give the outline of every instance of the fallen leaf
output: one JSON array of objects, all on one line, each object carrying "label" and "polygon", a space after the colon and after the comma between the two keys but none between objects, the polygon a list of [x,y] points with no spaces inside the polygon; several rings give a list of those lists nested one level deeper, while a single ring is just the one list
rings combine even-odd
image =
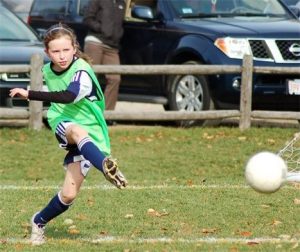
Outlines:
[{"label": "fallen leaf", "polygon": [[250,246],[254,245],[258,245],[260,243],[256,241],[250,241],[246,243],[248,244],[246,245],[250,245]]},{"label": "fallen leaf", "polygon": [[73,225],[74,221],[73,220],[68,218],[69,219],[65,219],[63,223],[63,225],[68,226],[69,226]]},{"label": "fallen leaf", "polygon": [[133,218],[133,214],[126,214],[125,217],[126,219],[130,219]]},{"label": "fallen leaf", "polygon": [[209,234],[216,233],[217,229],[218,228],[204,228],[206,229],[202,229],[202,233],[207,234]]},{"label": "fallen leaf", "polygon": [[30,228],[31,226],[31,224],[27,223],[21,223],[21,227],[24,228]]},{"label": "fallen leaf", "polygon": [[276,141],[273,139],[267,139],[268,144],[273,145],[274,145]]},{"label": "fallen leaf", "polygon": [[72,235],[78,234],[81,232],[77,229],[69,229],[68,232],[70,234],[74,234]]},{"label": "fallen leaf", "polygon": [[87,202],[88,204],[88,206],[93,206],[95,202],[96,201],[92,198],[88,198]]},{"label": "fallen leaf", "polygon": [[291,236],[290,235],[282,234],[278,236],[280,237],[278,238],[284,239],[282,240],[287,240],[291,239]]},{"label": "fallen leaf", "polygon": [[210,140],[214,138],[214,136],[210,135],[209,134],[205,132],[203,135],[203,139],[204,138],[208,140]]},{"label": "fallen leaf", "polygon": [[151,215],[155,214],[156,211],[153,209],[151,208],[147,210],[147,212],[150,216]]},{"label": "fallen leaf", "polygon": [[244,231],[240,232],[240,235],[244,237],[248,237],[252,235],[252,232],[248,231]]},{"label": "fallen leaf", "polygon": [[264,205],[261,205],[262,208],[270,208],[270,205],[262,204]]},{"label": "fallen leaf", "polygon": [[159,212],[151,208],[147,210],[147,214],[151,216],[160,217],[169,215],[169,213],[164,210],[161,212]]},{"label": "fallen leaf", "polygon": [[103,235],[107,235],[109,233],[106,231],[100,231],[100,233],[98,234]]},{"label": "fallen leaf", "polygon": [[81,220],[87,220],[88,218],[86,215],[82,214],[78,214],[76,217],[76,219]]},{"label": "fallen leaf", "polygon": [[273,226],[277,226],[281,224],[282,224],[282,222],[277,220],[273,220],[271,225]]},{"label": "fallen leaf", "polygon": [[294,201],[295,206],[296,205],[300,205],[300,199],[295,198]]},{"label": "fallen leaf", "polygon": [[193,181],[192,180],[188,180],[187,182],[187,186],[193,186]]},{"label": "fallen leaf", "polygon": [[293,249],[295,249],[299,247],[298,241],[297,244],[296,242],[292,248]]},{"label": "fallen leaf", "polygon": [[294,182],[290,182],[288,183],[296,189],[300,189],[300,183]]}]

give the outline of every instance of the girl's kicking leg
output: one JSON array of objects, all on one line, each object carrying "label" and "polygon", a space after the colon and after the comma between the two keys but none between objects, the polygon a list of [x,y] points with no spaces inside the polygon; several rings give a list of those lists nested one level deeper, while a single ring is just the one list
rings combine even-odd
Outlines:
[{"label": "girl's kicking leg", "polygon": [[119,169],[117,163],[112,159],[105,156],[93,142],[86,131],[79,126],[75,124],[70,124],[65,131],[65,134],[69,144],[76,144],[79,150],[86,160],[88,160],[92,163],[94,167],[101,171],[104,175],[106,179],[116,186],[117,188],[121,189],[126,187],[127,183],[126,179]]}]

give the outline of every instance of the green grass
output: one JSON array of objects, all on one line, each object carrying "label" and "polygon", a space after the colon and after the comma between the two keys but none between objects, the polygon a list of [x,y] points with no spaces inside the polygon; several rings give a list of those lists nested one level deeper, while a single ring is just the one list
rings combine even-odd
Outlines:
[{"label": "green grass", "polygon": [[[65,152],[58,148],[56,140],[50,131],[44,130],[38,132],[25,129],[0,129],[0,250],[18,251],[166,251],[279,251],[295,249],[300,239],[300,205],[293,201],[299,197],[299,189],[291,185],[286,185],[274,194],[266,195],[260,194],[247,187],[244,180],[244,165],[251,155],[261,150],[277,151],[292,137],[297,129],[267,128],[255,128],[242,132],[237,128],[224,127],[214,128],[192,128],[188,129],[161,127],[131,127],[112,127],[110,131],[113,154],[118,160],[122,170],[129,181],[129,188],[121,191],[111,187],[97,170],[93,169],[88,176],[80,193],[73,206],[65,213],[48,224],[46,231],[48,243],[38,248],[30,246],[25,242],[30,233],[29,220],[34,213],[42,208],[59,189],[64,177],[64,172],[61,165]],[[64,223],[64,219],[73,219],[75,227],[72,231]]]}]

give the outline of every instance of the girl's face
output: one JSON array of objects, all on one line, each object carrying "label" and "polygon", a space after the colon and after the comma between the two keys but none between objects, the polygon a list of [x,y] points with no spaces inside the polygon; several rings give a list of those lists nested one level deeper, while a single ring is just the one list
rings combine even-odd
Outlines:
[{"label": "girl's face", "polygon": [[60,72],[68,68],[72,62],[74,56],[76,52],[76,50],[72,43],[72,41],[70,37],[66,35],[50,41],[48,45],[48,49],[44,49],[46,53],[53,63],[54,64],[53,69],[56,71]]}]

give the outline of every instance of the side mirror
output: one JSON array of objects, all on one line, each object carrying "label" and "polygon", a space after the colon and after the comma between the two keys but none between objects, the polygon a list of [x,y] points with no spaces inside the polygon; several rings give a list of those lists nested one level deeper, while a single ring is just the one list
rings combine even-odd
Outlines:
[{"label": "side mirror", "polygon": [[135,18],[150,21],[150,20],[154,20],[154,17],[153,12],[151,8],[146,6],[142,6],[136,5],[137,6],[133,6],[131,14],[132,17]]}]

